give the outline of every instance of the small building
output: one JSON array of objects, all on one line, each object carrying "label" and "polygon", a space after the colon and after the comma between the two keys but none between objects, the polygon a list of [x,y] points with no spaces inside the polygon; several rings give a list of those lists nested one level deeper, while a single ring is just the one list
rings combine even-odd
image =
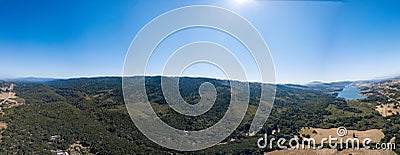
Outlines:
[{"label": "small building", "polygon": [[62,137],[59,135],[54,135],[50,137],[50,140],[53,141],[57,139],[60,139]]}]

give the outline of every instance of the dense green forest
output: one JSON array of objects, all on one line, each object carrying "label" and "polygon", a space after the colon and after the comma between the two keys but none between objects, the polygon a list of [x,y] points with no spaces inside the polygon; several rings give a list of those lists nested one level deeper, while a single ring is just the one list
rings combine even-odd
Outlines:
[{"label": "dense green forest", "polygon": [[[383,119],[370,105],[361,102],[368,102],[369,98],[364,100],[348,101],[337,97],[330,91],[339,89],[347,83],[340,83],[322,86],[317,84],[311,86],[293,85],[277,85],[276,99],[270,116],[267,122],[259,133],[251,138],[247,135],[251,122],[257,108],[257,104],[260,97],[260,83],[250,83],[250,105],[244,120],[232,135],[225,140],[226,144],[217,145],[204,150],[193,152],[179,152],[161,147],[149,140],[137,130],[130,118],[124,104],[121,86],[121,78],[115,77],[100,77],[98,78],[82,78],[62,80],[55,80],[44,82],[30,82],[16,81],[15,91],[20,98],[24,98],[26,103],[21,106],[4,109],[5,114],[0,121],[7,123],[7,128],[3,131],[0,146],[1,152],[8,154],[53,154],[51,150],[67,150],[73,143],[78,143],[89,149],[84,153],[105,154],[167,154],[171,153],[184,154],[258,154],[270,150],[257,148],[257,139],[266,133],[274,137],[290,138],[297,134],[302,127],[332,128],[344,126],[350,129],[364,130],[377,128],[382,129],[386,136],[382,141],[388,142],[392,137],[396,137],[396,143],[399,144],[400,134],[400,119],[398,115]],[[163,97],[160,84],[160,77],[146,77],[146,83],[147,93],[153,108],[161,119],[173,127],[188,130],[197,130],[209,127],[216,123],[223,115],[229,105],[230,95],[230,88],[229,81],[201,78],[180,78],[180,91],[184,99],[189,103],[196,103],[201,99],[197,89],[204,82],[210,82],[216,87],[217,93],[216,102],[211,110],[203,115],[195,117],[183,116],[170,108]],[[271,135],[272,131],[279,128],[281,132]],[[50,138],[56,134],[57,138]]]}]

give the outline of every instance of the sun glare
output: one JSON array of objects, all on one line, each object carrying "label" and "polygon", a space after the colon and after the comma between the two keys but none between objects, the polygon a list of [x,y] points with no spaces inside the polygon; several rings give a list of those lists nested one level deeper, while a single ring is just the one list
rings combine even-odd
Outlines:
[{"label": "sun glare", "polygon": [[239,5],[243,5],[251,2],[252,1],[254,0],[234,0],[235,3]]},{"label": "sun glare", "polygon": [[239,4],[243,4],[249,2],[251,0],[235,0],[235,2]]}]

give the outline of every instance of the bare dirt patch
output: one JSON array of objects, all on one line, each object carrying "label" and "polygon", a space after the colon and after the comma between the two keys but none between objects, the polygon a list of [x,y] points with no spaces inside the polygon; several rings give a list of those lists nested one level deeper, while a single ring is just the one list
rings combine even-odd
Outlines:
[{"label": "bare dirt patch", "polygon": [[7,126],[7,124],[3,122],[0,122],[0,130],[5,129]]},{"label": "bare dirt patch", "polygon": [[9,99],[16,99],[17,97],[15,92],[10,92],[10,96]]},{"label": "bare dirt patch", "polygon": [[397,137],[393,137],[390,139],[390,143],[395,143],[396,141],[395,142],[396,138]]},{"label": "bare dirt patch", "polygon": [[81,142],[77,142],[71,145],[70,146],[67,151],[68,152],[70,153],[68,154],[75,155],[79,155],[83,154],[92,155],[94,154],[88,152],[90,152],[90,147],[86,147],[81,144],[79,143]]}]

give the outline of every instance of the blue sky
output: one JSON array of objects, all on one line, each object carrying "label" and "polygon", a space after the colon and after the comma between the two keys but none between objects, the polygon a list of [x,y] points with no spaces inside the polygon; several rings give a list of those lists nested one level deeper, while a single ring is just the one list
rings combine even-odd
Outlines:
[{"label": "blue sky", "polygon": [[[237,13],[252,23],[264,38],[270,49],[275,65],[277,82],[286,83],[304,83],[316,80],[323,81],[331,81],[369,79],[399,74],[400,59],[400,2],[384,0],[347,0],[342,2],[334,1],[287,1],[249,0],[242,2],[235,0],[202,1],[168,0],[115,1],[91,0],[81,1],[75,0],[67,1],[37,0],[39,1],[0,0],[0,52],[2,65],[0,69],[0,77],[68,77],[110,75],[121,75],[126,52],[131,42],[142,27],[154,18],[165,12],[180,7],[192,5],[213,5],[229,9]],[[187,43],[199,40],[207,40],[217,42],[236,52],[246,65],[251,66],[251,62],[247,60],[246,54],[240,56],[244,51],[231,40],[212,30],[200,29],[195,29],[173,36],[156,50],[148,72],[150,74],[156,74],[160,72],[161,61],[169,58],[169,53]],[[219,76],[219,70],[206,65],[199,65],[187,70],[186,74],[190,75]],[[251,80],[256,80],[257,75],[249,66]]]}]

